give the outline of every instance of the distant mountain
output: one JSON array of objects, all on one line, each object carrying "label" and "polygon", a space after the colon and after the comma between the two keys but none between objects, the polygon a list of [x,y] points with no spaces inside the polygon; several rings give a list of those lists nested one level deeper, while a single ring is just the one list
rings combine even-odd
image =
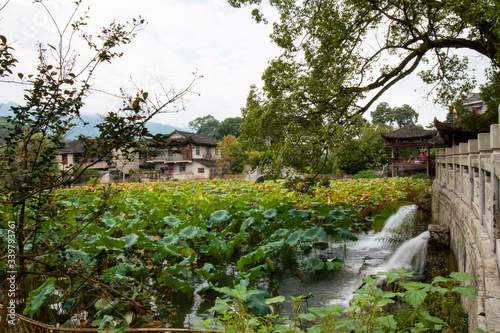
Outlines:
[{"label": "distant mountain", "polygon": [[[94,126],[100,122],[100,116],[95,114],[86,113],[82,113],[82,117],[84,121],[88,123],[88,125],[78,124],[74,129],[68,138],[68,139],[72,140],[83,134],[91,137],[99,135],[98,129]],[[168,125],[153,122],[149,122],[147,127],[152,134],[168,134],[172,133],[176,129],[184,131],[186,130],[182,128],[178,128]],[[4,117],[10,114],[10,108],[18,104],[10,102],[9,103],[1,104],[0,107],[0,117]]]}]

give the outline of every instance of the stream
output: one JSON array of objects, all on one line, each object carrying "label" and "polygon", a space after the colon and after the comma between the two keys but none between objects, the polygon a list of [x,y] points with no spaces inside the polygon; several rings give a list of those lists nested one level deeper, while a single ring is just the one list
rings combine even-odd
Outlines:
[{"label": "stream", "polygon": [[[304,257],[297,258],[299,262],[296,267],[284,272],[278,285],[272,295],[282,295],[288,300],[299,295],[310,296],[307,301],[308,307],[322,307],[334,305],[348,306],[353,294],[362,284],[362,278],[367,275],[376,273],[380,271],[390,271],[404,267],[408,269],[422,270],[425,257],[428,232],[424,232],[420,235],[403,243],[395,250],[388,240],[396,229],[405,225],[412,226],[417,212],[417,205],[410,205],[402,207],[385,222],[383,229],[379,232],[357,233],[358,241],[348,242],[344,250],[344,243],[331,243],[327,249],[310,254],[326,258],[339,258],[344,260],[344,265],[338,270],[314,274],[300,268],[300,262]],[[211,316],[206,312],[212,305],[213,300],[202,296],[210,291],[207,283],[201,279],[193,282],[194,292],[191,296],[180,301],[177,310],[177,318],[184,321],[173,323],[173,327],[188,327],[201,322]],[[280,305],[277,310],[277,314],[281,317],[293,317],[291,305]]]}]

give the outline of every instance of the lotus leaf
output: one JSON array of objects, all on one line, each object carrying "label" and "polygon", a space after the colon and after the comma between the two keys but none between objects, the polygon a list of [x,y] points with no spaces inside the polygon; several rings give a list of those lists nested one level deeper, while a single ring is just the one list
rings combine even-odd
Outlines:
[{"label": "lotus leaf", "polygon": [[207,231],[195,226],[189,226],[183,229],[179,232],[179,236],[187,239],[191,239],[197,236],[202,235],[208,234],[208,232]]},{"label": "lotus leaf", "polygon": [[301,238],[303,231],[304,230],[298,229],[296,231],[291,234],[285,242],[288,245],[292,247],[296,246],[299,242],[301,239]]},{"label": "lotus leaf", "polygon": [[176,217],[174,216],[169,216],[164,218],[163,217],[163,221],[168,225],[175,229],[183,222]]},{"label": "lotus leaf", "polygon": [[247,230],[245,229],[250,226],[255,222],[255,218],[253,217],[248,217],[243,223],[240,228],[240,232],[241,231]]},{"label": "lotus leaf", "polygon": [[299,217],[302,221],[309,220],[311,217],[311,212],[309,211],[293,209],[290,209],[288,213],[292,218],[295,217]]},{"label": "lotus leaf", "polygon": [[278,213],[279,212],[275,209],[267,209],[267,210],[263,212],[263,214],[264,218],[269,219],[271,219],[275,217]]},{"label": "lotus leaf", "polygon": [[47,297],[55,291],[55,278],[49,278],[38,288],[36,290],[29,292],[29,297],[26,302],[26,307],[22,313],[26,315],[33,316],[37,312],[47,299]]},{"label": "lotus leaf", "polygon": [[315,273],[324,269],[325,266],[323,261],[321,259],[314,257],[306,257],[302,262],[302,266],[310,272]]},{"label": "lotus leaf", "polygon": [[341,210],[333,210],[329,212],[327,216],[328,219],[333,222],[340,221],[348,217],[349,215],[345,212]]},{"label": "lotus leaf", "polygon": [[215,212],[210,215],[210,220],[211,222],[217,224],[226,221],[230,218],[230,215],[228,211],[226,210],[220,210]]},{"label": "lotus leaf", "polygon": [[306,230],[302,233],[301,237],[302,241],[306,242],[315,240],[319,238],[323,238],[327,236],[326,235],[324,228],[320,226],[316,226]]},{"label": "lotus leaf", "polygon": [[126,240],[126,245],[125,243],[124,248],[127,248],[132,246],[136,244],[139,237],[139,236],[133,233],[131,234],[130,234],[119,239],[124,240]]},{"label": "lotus leaf", "polygon": [[263,291],[259,291],[259,293],[257,294],[252,295],[248,297],[247,298],[245,302],[245,306],[250,309],[253,309],[253,313],[258,316],[262,317],[272,313],[271,307],[267,304],[266,305],[266,300],[270,297],[269,293]]}]

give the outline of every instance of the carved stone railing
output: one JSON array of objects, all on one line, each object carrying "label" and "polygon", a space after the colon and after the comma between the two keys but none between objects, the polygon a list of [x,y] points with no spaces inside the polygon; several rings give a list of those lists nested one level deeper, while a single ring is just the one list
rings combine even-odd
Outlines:
[{"label": "carved stone railing", "polygon": [[469,314],[469,331],[473,333],[476,327],[488,332],[500,332],[500,229],[499,208],[500,204],[499,191],[500,167],[500,125],[496,124],[491,126],[490,133],[481,133],[476,140],[470,140],[466,143],[437,151],[436,156],[436,178],[433,185],[433,218],[435,222],[450,227],[451,247],[456,263],[455,270],[468,273],[477,280],[473,283],[479,290],[473,300],[463,298],[462,303]]}]

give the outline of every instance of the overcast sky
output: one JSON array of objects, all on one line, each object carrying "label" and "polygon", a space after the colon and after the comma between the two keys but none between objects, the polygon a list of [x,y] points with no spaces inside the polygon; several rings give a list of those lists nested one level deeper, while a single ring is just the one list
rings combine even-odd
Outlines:
[{"label": "overcast sky", "polygon": [[[131,44],[122,48],[124,56],[110,64],[103,64],[92,83],[96,89],[116,94],[121,86],[130,86],[130,77],[139,86],[152,93],[158,92],[158,79],[166,87],[174,86],[180,88],[187,84],[196,70],[204,76],[193,90],[200,95],[191,95],[184,112],[159,116],[153,121],[188,129],[188,121],[211,114],[220,121],[228,117],[241,116],[240,109],[244,106],[251,84],[261,85],[261,75],[270,60],[279,54],[280,50],[269,41],[271,25],[256,24],[252,19],[248,9],[232,9],[225,0],[83,0],[84,8],[90,5],[89,28],[104,25],[114,20],[124,22],[140,15],[149,23]],[[31,0],[12,0],[0,14],[0,33],[6,36],[15,50],[16,57],[20,62],[16,71],[27,73],[36,68],[36,41],[57,44],[57,35],[53,24],[43,9]],[[420,113],[419,124],[427,125],[435,116],[442,121],[446,114],[444,110],[425,99],[426,86],[414,76],[406,79],[377,102],[387,101],[392,107],[409,104]],[[84,112],[102,113],[116,109],[120,105],[119,100],[97,92],[87,99]],[[71,0],[44,0],[60,25],[64,24],[74,8]],[[22,102],[22,88],[11,84],[0,83],[0,102]],[[80,60],[86,59],[83,52]]]}]

